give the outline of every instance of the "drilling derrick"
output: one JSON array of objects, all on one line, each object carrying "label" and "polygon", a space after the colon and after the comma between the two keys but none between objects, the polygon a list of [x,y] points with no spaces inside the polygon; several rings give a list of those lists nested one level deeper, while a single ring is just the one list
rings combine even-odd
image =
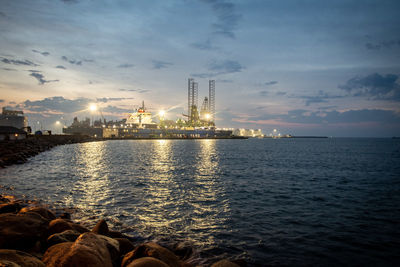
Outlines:
[{"label": "drilling derrick", "polygon": [[208,108],[210,115],[210,122],[214,123],[215,125],[215,80],[209,80],[209,108]]},{"label": "drilling derrick", "polygon": [[188,82],[188,117],[189,123],[193,124],[195,123],[199,120],[198,107],[197,109],[198,101],[198,83],[194,81],[194,79],[189,77]]},{"label": "drilling derrick", "polygon": [[202,105],[200,113],[200,118],[203,120],[208,120],[210,119],[209,114],[210,116],[209,109],[209,104],[208,97],[205,97],[203,102]]}]

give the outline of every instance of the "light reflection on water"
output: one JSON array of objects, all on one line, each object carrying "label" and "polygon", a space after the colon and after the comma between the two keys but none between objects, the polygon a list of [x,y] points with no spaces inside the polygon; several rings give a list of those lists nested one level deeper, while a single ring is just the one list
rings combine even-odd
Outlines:
[{"label": "light reflection on water", "polygon": [[104,142],[93,142],[89,143],[84,143],[78,146],[76,156],[77,166],[71,166],[75,168],[79,176],[72,189],[70,195],[65,197],[65,202],[67,206],[73,206],[86,211],[92,211],[97,209],[97,207],[106,206],[110,205],[113,198],[110,189],[110,185],[109,174],[107,170],[107,164],[105,160],[105,154],[106,146]]},{"label": "light reflection on water", "polygon": [[37,197],[49,203],[60,203],[64,206],[79,207],[74,219],[88,220],[94,225],[99,218],[105,217],[112,229],[121,230],[126,233],[151,239],[168,239],[172,241],[189,241],[207,255],[230,255],[247,258],[250,262],[261,266],[270,264],[292,266],[300,262],[306,265],[348,265],[349,261],[357,265],[393,265],[393,259],[398,259],[400,213],[398,208],[400,201],[400,142],[395,139],[333,139],[229,140],[119,140],[60,146],[32,158],[25,164],[11,166],[0,170],[0,193],[11,194],[5,188],[14,187],[12,194],[24,194],[29,198]]}]

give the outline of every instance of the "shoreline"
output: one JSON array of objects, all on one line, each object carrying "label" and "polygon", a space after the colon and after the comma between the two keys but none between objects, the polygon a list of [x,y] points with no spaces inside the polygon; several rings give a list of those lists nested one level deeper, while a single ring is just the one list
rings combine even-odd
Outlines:
[{"label": "shoreline", "polygon": [[161,243],[146,240],[140,237],[133,237],[108,228],[107,218],[97,218],[97,224],[91,229],[86,226],[90,223],[72,221],[72,208],[57,208],[53,210],[39,200],[27,200],[8,195],[0,194],[0,265],[11,266],[105,266],[137,267],[141,266],[180,267],[202,266],[223,267],[244,267],[248,264],[242,259],[232,261],[224,259],[211,263],[212,259],[202,259],[192,246],[182,243],[168,246]]}]

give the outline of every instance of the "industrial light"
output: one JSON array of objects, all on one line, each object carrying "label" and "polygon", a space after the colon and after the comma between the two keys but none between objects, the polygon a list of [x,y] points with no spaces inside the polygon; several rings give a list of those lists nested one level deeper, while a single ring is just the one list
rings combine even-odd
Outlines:
[{"label": "industrial light", "polygon": [[165,115],[165,111],[164,110],[160,110],[159,112],[159,116],[162,117],[166,116]]},{"label": "industrial light", "polygon": [[207,120],[211,118],[211,115],[209,114],[205,114],[205,117]]},{"label": "industrial light", "polygon": [[59,125],[60,123],[60,121],[56,121],[56,124]]}]

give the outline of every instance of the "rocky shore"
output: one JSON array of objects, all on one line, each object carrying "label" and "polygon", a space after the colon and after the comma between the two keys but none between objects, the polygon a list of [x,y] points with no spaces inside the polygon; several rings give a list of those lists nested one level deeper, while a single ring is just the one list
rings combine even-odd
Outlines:
[{"label": "rocky shore", "polygon": [[27,161],[29,158],[38,154],[41,152],[48,150],[55,146],[60,145],[93,141],[98,140],[89,136],[77,135],[51,135],[49,136],[30,136],[26,139],[21,140],[5,141],[0,142],[0,168],[3,167],[14,164],[21,164]]},{"label": "rocky shore", "polygon": [[[134,238],[125,235],[120,232],[109,229],[106,220],[100,219],[92,229],[87,229],[84,225],[71,221],[71,214],[59,210],[53,211],[35,201],[20,200],[12,196],[0,195],[0,266],[26,266],[31,267],[52,266],[91,266],[95,267],[106,266],[115,267],[119,266],[124,267],[184,267],[199,266],[193,262],[193,248],[179,245],[169,248],[164,247],[154,242],[140,243]],[[214,267],[233,267],[246,266],[245,262],[240,261],[234,262],[226,260],[221,260],[210,265]]]}]

